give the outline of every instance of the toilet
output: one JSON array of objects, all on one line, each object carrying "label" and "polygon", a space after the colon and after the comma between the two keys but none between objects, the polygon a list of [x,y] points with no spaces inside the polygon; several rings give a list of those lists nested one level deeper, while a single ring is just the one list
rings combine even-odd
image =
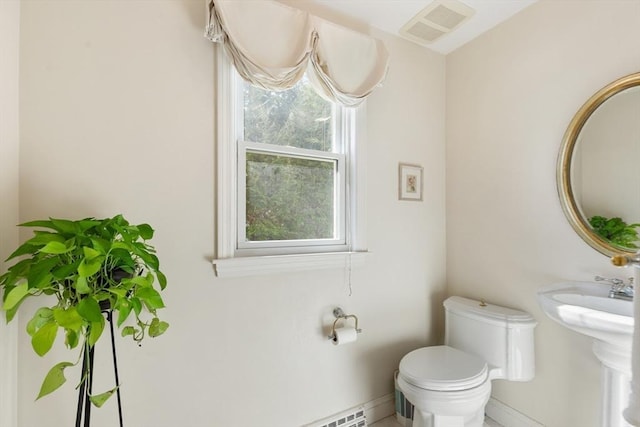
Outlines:
[{"label": "toilet", "polygon": [[529,381],[535,376],[534,345],[534,328],[537,323],[531,315],[525,312],[456,296],[444,300],[445,316],[445,345],[419,348],[404,356],[399,364],[398,387],[408,401],[414,405],[413,427],[483,427],[484,410],[491,393],[491,380],[502,379],[513,381]]}]

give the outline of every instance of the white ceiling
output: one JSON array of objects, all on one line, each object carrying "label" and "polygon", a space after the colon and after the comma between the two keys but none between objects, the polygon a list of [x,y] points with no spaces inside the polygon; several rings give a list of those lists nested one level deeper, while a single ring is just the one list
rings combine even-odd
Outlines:
[{"label": "white ceiling", "polygon": [[[399,29],[424,8],[432,2],[432,0],[314,0],[315,2],[354,18],[371,26],[392,34],[399,36]],[[461,0],[476,11],[472,17],[458,28],[447,34],[435,42],[426,46],[430,49],[445,54],[449,53],[517,13],[538,0]]]}]

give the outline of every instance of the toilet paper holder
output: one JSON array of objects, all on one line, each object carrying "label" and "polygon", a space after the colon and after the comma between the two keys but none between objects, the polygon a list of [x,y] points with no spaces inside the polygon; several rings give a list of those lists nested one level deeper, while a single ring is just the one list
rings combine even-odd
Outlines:
[{"label": "toilet paper holder", "polygon": [[353,318],[355,321],[355,329],[357,333],[361,333],[363,331],[358,328],[358,320],[357,316],[350,314],[345,314],[341,307],[337,307],[333,310],[333,314],[336,318],[333,323],[331,333],[328,337],[329,340],[334,340],[336,337],[336,326],[338,321],[350,318]]}]

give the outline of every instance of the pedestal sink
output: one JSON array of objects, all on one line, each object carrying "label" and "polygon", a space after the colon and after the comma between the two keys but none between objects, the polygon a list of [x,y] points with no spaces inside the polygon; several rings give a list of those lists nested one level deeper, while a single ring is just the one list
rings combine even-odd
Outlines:
[{"label": "pedestal sink", "polygon": [[592,282],[564,282],[540,289],[537,294],[538,301],[546,315],[566,328],[593,338],[593,352],[602,364],[602,410],[601,427],[624,427],[631,426],[622,418],[622,411],[626,407],[630,391],[632,338],[634,325],[633,312],[633,302],[619,299],[609,298],[609,287],[604,284]]}]

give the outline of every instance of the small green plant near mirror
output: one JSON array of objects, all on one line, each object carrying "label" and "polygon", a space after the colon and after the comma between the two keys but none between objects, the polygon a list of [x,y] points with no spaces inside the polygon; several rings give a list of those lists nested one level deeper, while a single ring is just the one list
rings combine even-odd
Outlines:
[{"label": "small green plant near mirror", "polygon": [[594,230],[599,236],[615,245],[625,248],[637,249],[638,248],[637,244],[640,239],[636,228],[640,227],[640,223],[628,224],[619,217],[609,218],[601,216],[594,216],[589,219],[589,223]]},{"label": "small green plant near mirror", "polygon": [[[38,399],[56,390],[65,383],[64,370],[79,363],[89,352],[100,338],[105,327],[103,311],[108,310],[117,317],[116,323],[123,336],[130,336],[139,344],[146,336],[155,337],[163,334],[170,325],[158,318],[157,311],[165,306],[155,285],[156,279],[160,290],[164,290],[167,283],[165,275],[161,272],[155,248],[146,242],[153,237],[154,231],[148,224],[131,225],[121,214],[112,218],[102,219],[89,218],[78,220],[54,219],[27,222],[19,226],[37,228],[33,237],[18,247],[6,261],[21,258],[0,277],[0,287],[3,291],[3,307],[8,323],[14,318],[22,303],[29,298],[46,297],[47,305],[38,309],[27,324],[27,332],[30,336],[33,349],[40,356],[47,354],[52,347],[59,332],[63,332],[66,346],[70,349],[81,347],[77,361],[57,363],[46,375],[39,392]],[[90,397],[95,406],[100,406],[114,393],[115,389]],[[80,379],[81,385],[88,376],[88,364]],[[127,320],[135,325],[123,326]]]}]

